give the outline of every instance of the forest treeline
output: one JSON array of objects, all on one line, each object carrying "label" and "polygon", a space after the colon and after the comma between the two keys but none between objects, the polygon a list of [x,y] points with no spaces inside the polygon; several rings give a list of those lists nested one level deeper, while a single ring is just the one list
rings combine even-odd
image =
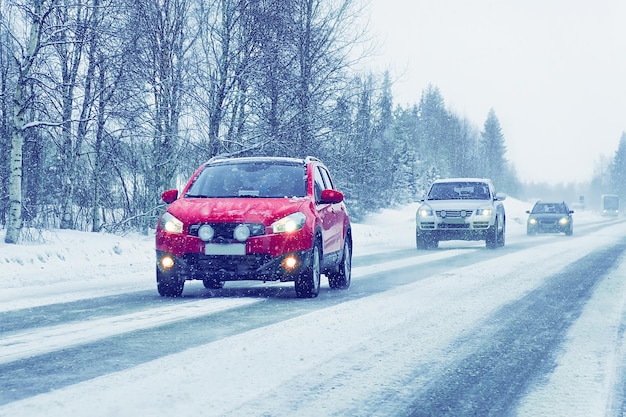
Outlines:
[{"label": "forest treeline", "polygon": [[364,4],[356,0],[3,0],[0,4],[0,224],[6,228],[6,243],[18,243],[22,228],[65,228],[89,231],[151,230],[162,210],[161,191],[180,187],[199,164],[216,155],[245,156],[250,155],[317,156],[329,166],[355,220],[378,208],[415,201],[434,177],[477,176],[490,177],[500,190],[514,194],[520,185],[507,159],[505,142],[495,110],[489,111],[480,127],[449,110],[439,89],[432,85],[416,95],[415,105],[394,105],[391,74],[368,72],[361,63],[368,49],[368,28],[362,27]]}]

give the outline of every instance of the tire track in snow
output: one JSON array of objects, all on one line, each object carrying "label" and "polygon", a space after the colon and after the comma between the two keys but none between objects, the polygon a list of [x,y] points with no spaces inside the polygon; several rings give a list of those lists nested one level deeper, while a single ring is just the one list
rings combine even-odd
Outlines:
[{"label": "tire track in snow", "polygon": [[196,317],[209,315],[260,302],[260,299],[251,299],[240,298],[236,299],[216,299],[177,304],[164,307],[154,308],[134,313],[41,328],[32,329],[7,336],[3,336],[0,340],[0,364],[6,363],[71,347],[92,342],[113,336],[168,324]]}]

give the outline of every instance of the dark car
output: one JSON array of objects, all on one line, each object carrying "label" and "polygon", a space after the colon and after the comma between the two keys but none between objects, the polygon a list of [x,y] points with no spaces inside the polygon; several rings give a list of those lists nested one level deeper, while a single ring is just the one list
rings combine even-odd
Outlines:
[{"label": "dark car", "polygon": [[527,222],[527,235],[533,235],[540,233],[564,233],[567,235],[573,235],[573,219],[572,214],[575,212],[569,208],[565,202],[546,202],[538,201],[534,206],[532,210],[526,212],[529,216]]},{"label": "dark car", "polygon": [[337,190],[327,167],[317,158],[248,157],[244,158],[214,158],[197,169],[179,195],[177,189],[165,191],[161,198],[169,205],[159,220],[156,231],[156,276],[158,292],[163,296],[181,296],[185,280],[202,280],[206,288],[220,289],[227,281],[255,280],[266,281],[294,281],[296,295],[301,298],[317,297],[319,291],[321,273],[326,274],[330,288],[346,289],[350,286],[352,244],[351,225],[341,192]]}]

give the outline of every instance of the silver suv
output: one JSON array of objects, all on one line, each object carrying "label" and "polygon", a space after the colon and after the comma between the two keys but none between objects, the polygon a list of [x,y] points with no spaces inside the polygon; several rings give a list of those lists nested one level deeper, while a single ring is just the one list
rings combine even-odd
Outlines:
[{"label": "silver suv", "polygon": [[496,193],[491,180],[479,178],[451,178],[434,181],[416,213],[416,241],[417,249],[426,249],[437,248],[439,241],[454,240],[465,240],[470,241],[485,240],[487,248],[495,248],[505,246],[505,210],[502,202],[507,196],[502,193]]}]

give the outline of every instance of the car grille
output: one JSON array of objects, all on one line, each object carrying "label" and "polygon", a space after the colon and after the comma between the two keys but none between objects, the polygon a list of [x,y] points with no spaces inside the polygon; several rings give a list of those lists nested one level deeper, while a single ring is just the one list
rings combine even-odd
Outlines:
[{"label": "car grille", "polygon": [[[242,224],[242,223],[203,223],[199,224],[192,224],[189,228],[189,235],[198,237],[198,230],[202,225],[207,224],[213,228],[215,232],[213,240],[222,241],[230,241],[234,239],[234,231],[236,227]],[[247,225],[250,230],[251,234],[250,236],[260,236],[265,234],[265,227],[263,224],[249,223],[243,223],[243,224]]]},{"label": "car grille", "polygon": [[466,223],[456,224],[455,222],[454,224],[448,223],[440,223],[439,225],[439,229],[468,229],[470,225]]},{"label": "car grille", "polygon": [[256,254],[237,256],[216,256],[192,254],[194,255],[187,255],[186,260],[191,267],[196,273],[209,272],[209,270],[212,274],[223,273],[227,275],[241,275],[249,273],[253,273],[272,260],[271,256],[266,254]]},{"label": "car grille", "polygon": [[439,210],[435,212],[438,217],[453,218],[469,217],[473,215],[473,210]]}]

